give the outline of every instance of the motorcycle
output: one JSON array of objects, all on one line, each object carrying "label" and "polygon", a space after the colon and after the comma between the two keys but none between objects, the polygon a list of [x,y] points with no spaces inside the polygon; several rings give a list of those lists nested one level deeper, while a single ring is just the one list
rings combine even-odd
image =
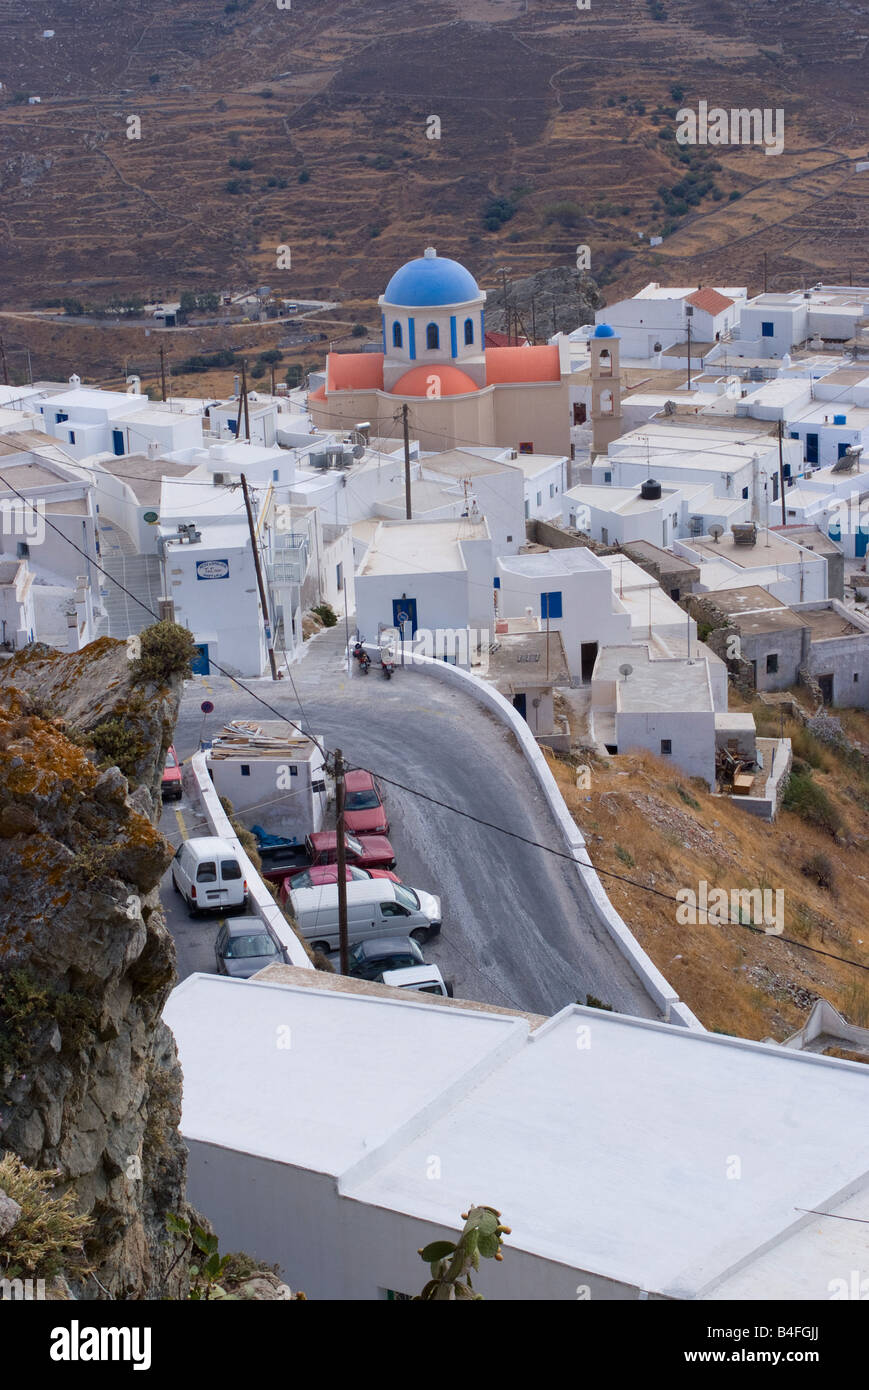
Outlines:
[{"label": "motorcycle", "polygon": [[353,651],[353,655],[359,664],[362,675],[368,675],[368,669],[371,663],[371,659],[360,642],[357,642]]},{"label": "motorcycle", "polygon": [[381,659],[381,666],[385,679],[391,679],[393,673],[395,669],[395,666],[393,662],[389,660]]}]

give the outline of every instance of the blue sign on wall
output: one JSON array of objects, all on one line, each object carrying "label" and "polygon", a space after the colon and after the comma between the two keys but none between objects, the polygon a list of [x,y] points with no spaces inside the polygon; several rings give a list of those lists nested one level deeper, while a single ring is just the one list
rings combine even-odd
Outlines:
[{"label": "blue sign on wall", "polygon": [[228,559],[214,559],[196,562],[196,574],[197,580],[208,580],[221,579],[229,577],[229,564]]}]

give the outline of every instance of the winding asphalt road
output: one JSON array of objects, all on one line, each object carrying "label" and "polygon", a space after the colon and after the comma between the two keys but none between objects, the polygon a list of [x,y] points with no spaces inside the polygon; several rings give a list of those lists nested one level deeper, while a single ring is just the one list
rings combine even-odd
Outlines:
[{"label": "winding asphalt road", "polygon": [[[652,1019],[661,1015],[637,976],[591,915],[580,878],[565,861],[395,787],[384,788],[400,876],[408,883],[441,895],[444,922],[440,937],[425,947],[426,955],[454,985],[456,996],[548,1014],[591,993],[618,1011]],[[319,635],[307,643],[303,661],[291,669],[299,700],[288,681],[248,680],[244,682],[279,711],[323,739],[329,749],[340,747],[349,765],[361,766],[532,840],[562,848],[555,823],[513,735],[473,699],[414,670],[400,670],[387,683],[374,665],[367,677],[345,671],[343,627]],[[197,750],[203,719],[199,703],[211,699],[216,709],[206,720],[206,738],[232,718],[275,717],[228,677],[195,678],[186,684],[174,742],[182,760]],[[213,968],[214,922],[189,919],[166,877],[162,896],[178,950],[180,975]],[[161,827],[174,844],[181,840],[177,807],[188,834],[208,834],[187,802],[166,804]],[[269,824],[266,810],[250,818]]]}]

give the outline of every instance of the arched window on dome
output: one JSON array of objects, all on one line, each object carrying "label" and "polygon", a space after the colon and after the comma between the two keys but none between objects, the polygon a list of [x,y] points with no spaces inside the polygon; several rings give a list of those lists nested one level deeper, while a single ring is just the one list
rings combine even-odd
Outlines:
[{"label": "arched window on dome", "polygon": [[396,321],[393,325],[392,334],[392,344],[394,348],[402,349],[403,345],[403,341],[402,328],[400,323]]},{"label": "arched window on dome", "polygon": [[427,350],[439,350],[439,329],[436,323],[430,323],[426,329],[426,346]]},{"label": "arched window on dome", "polygon": [[464,341],[465,345],[473,345],[474,339],[474,328],[472,318],[466,318],[464,325]]}]

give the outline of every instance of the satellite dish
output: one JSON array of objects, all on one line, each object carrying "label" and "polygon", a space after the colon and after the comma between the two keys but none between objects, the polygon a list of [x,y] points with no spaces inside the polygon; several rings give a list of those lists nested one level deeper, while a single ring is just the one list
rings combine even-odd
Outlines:
[{"label": "satellite dish", "polygon": [[715,523],[709,527],[709,533],[713,538],[714,542],[717,544],[721,535],[723,534],[724,528],[721,524]]},{"label": "satellite dish", "polygon": [[624,680],[627,680],[628,676],[632,673],[633,669],[632,665],[625,663],[619,667],[619,673],[623,676]]},{"label": "satellite dish", "polygon": [[352,456],[357,460],[363,457],[366,448],[361,444],[356,444],[352,450]]},{"label": "satellite dish", "polygon": [[662,352],[662,343],[658,340],[654,345],[653,350],[656,354]]}]

